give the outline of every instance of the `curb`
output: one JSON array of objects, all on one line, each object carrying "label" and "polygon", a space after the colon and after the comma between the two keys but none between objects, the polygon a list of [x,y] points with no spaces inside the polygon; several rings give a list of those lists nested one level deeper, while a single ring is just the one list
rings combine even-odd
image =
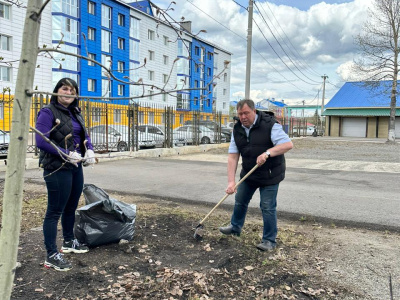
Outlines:
[{"label": "curb", "polygon": [[[104,154],[100,154],[96,153],[96,158],[98,158],[100,162],[103,160],[108,161],[112,161],[124,159],[139,158],[154,158],[161,157],[176,156],[188,154],[203,153],[213,149],[227,148],[229,144],[225,143],[223,144],[211,144],[195,146],[186,146],[170,148],[164,148],[148,149],[136,151],[126,152],[111,152]],[[31,157],[25,159],[25,170],[34,169],[39,169],[38,157]],[[6,172],[6,165],[7,160],[5,158],[4,163],[5,164],[0,166],[0,172]]]}]

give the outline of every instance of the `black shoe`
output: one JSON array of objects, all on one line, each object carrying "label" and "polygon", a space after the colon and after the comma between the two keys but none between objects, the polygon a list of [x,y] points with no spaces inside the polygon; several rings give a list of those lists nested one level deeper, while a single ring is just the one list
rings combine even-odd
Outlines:
[{"label": "black shoe", "polygon": [[67,242],[64,241],[61,250],[62,253],[72,253],[70,252],[77,253],[85,253],[89,251],[89,249],[86,245],[82,244],[81,245],[77,239],[74,239],[74,240]]},{"label": "black shoe", "polygon": [[45,261],[44,266],[49,269],[52,268],[53,268],[58,271],[67,271],[71,269],[73,267],[72,266],[68,261],[63,258],[63,254],[57,252],[52,255],[47,257]]},{"label": "black shoe", "polygon": [[227,235],[231,235],[240,236],[240,232],[233,230],[233,226],[231,225],[224,227],[219,227],[219,231],[224,234]]},{"label": "black shoe", "polygon": [[272,243],[271,241],[262,241],[261,243],[256,246],[259,250],[264,251],[271,251],[275,249],[276,247],[276,243]]}]

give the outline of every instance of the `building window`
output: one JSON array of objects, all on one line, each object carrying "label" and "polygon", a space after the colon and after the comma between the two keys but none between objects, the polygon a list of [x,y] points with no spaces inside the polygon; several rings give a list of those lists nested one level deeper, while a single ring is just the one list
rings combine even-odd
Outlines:
[{"label": "building window", "polygon": [[210,76],[211,76],[211,68],[207,68],[207,75]]},{"label": "building window", "polygon": [[95,2],[89,1],[88,2],[88,13],[94,15],[95,15]]},{"label": "building window", "polygon": [[194,82],[194,87],[197,88],[199,87],[199,82],[200,81],[196,80]]},{"label": "building window", "polygon": [[122,49],[122,51],[125,47],[125,39],[121,38],[118,38],[118,49]]},{"label": "building window", "polygon": [[[121,123],[122,119],[122,113],[121,109],[115,109],[114,112],[114,123]],[[123,85],[122,86],[123,88]]]},{"label": "building window", "polygon": [[154,71],[150,71],[149,69],[148,74],[148,79],[152,81],[154,81]]},{"label": "building window", "polygon": [[0,81],[6,82],[10,82],[11,80],[11,69],[10,67],[0,66]]},{"label": "building window", "polygon": [[163,36],[164,45],[167,46],[169,45],[169,38],[167,36]]},{"label": "building window", "polygon": [[223,102],[223,109],[226,109],[226,102]]},{"label": "building window", "polygon": [[111,32],[105,30],[101,30],[101,49],[102,51],[111,53]]},{"label": "building window", "polygon": [[150,61],[154,61],[155,57],[155,55],[154,51],[149,50],[148,52],[149,58]]},{"label": "building window", "polygon": [[88,27],[88,40],[93,40],[94,42],[95,38],[95,29],[90,27]]},{"label": "building window", "polygon": [[121,26],[125,26],[125,15],[119,13],[118,16],[118,25]]},{"label": "building window", "polygon": [[102,79],[102,97],[106,97],[107,98],[111,97],[111,88],[112,82],[110,80],[106,79]]},{"label": "building window", "polygon": [[88,79],[88,91],[91,92],[95,92],[96,82],[96,80],[94,79]]},{"label": "building window", "polygon": [[194,97],[194,105],[197,106],[198,104],[198,97]]},{"label": "building window", "polygon": [[155,38],[155,32],[151,30],[148,30],[148,39],[150,40],[154,40]]},{"label": "building window", "polygon": [[153,100],[153,97],[154,91],[150,90],[148,92],[149,96],[149,100]]},{"label": "building window", "polygon": [[0,3],[0,18],[9,19],[10,19],[10,5],[4,3]]},{"label": "building window", "polygon": [[119,86],[118,84],[118,96],[123,96],[124,94],[124,85],[120,84]]},{"label": "building window", "polygon": [[213,53],[212,52],[208,52],[207,54],[208,60],[211,60],[213,55]]},{"label": "building window", "polygon": [[111,7],[107,6],[103,4],[102,5],[102,11],[101,22],[101,26],[108,28],[111,28],[111,15],[112,15],[111,11]]},{"label": "building window", "polygon": [[165,102],[169,101],[168,100],[168,95],[169,94],[166,93],[162,94],[162,100]]},{"label": "building window", "polygon": [[168,80],[168,75],[167,74],[163,74],[163,83],[166,84]]},{"label": "building window", "polygon": [[[101,62],[103,66],[105,66],[108,70],[111,66],[112,59],[111,56],[103,54],[102,55],[102,62]],[[107,71],[103,70],[101,71],[105,72]]]},{"label": "building window", "polygon": [[227,80],[227,73],[224,73],[224,79],[223,79],[225,83]]},{"label": "building window", "polygon": [[163,63],[164,65],[168,65],[168,59],[169,61],[168,56],[164,55],[163,55]]},{"label": "building window", "polygon": [[12,38],[8,36],[2,35],[0,35],[0,50],[12,51],[11,50],[11,44]]},{"label": "building window", "polygon": [[224,89],[223,90],[223,95],[226,95],[226,91],[228,90]]},{"label": "building window", "polygon": [[195,55],[197,55],[198,56],[200,52],[200,49],[197,45],[195,48]]},{"label": "building window", "polygon": [[[92,53],[88,53],[88,58],[94,60],[96,60],[96,55]],[[88,65],[91,66],[95,66],[95,63],[91,61],[88,60]]]},{"label": "building window", "polygon": [[133,17],[130,17],[130,37],[133,38],[139,39],[140,35],[139,28],[139,20]]},{"label": "building window", "polygon": [[118,72],[123,73],[125,68],[124,66],[124,62],[120,61],[118,61]]}]

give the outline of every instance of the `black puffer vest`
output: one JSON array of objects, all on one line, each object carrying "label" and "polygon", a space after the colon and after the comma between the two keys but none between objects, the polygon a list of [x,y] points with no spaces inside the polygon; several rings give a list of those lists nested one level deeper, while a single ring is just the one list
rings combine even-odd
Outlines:
[{"label": "black puffer vest", "polygon": [[[235,124],[233,131],[235,142],[242,157],[242,170],[240,174],[241,178],[247,174],[256,164],[257,157],[268,149],[274,146],[271,140],[271,132],[273,125],[277,122],[275,118],[263,112],[256,111],[258,116],[257,121],[250,130],[248,139],[240,121]],[[246,180],[246,182],[253,186],[260,187],[277,184],[285,178],[285,168],[286,170],[284,154],[278,156],[268,158],[265,164],[257,168]]]},{"label": "black puffer vest", "polygon": [[[44,106],[44,108],[49,108],[52,112],[54,116],[54,120],[59,119],[60,123],[55,129],[51,131],[49,138],[53,143],[63,149],[67,148],[71,152],[76,150],[74,143],[73,134],[73,127],[69,109],[65,108],[60,105],[57,105],[53,103],[49,103],[51,104]],[[71,163],[67,163],[58,155],[54,155],[41,150],[39,157],[39,166],[47,170],[55,170],[61,167],[67,169],[71,169],[75,167]],[[73,107],[71,110],[84,130],[80,140],[85,140],[85,135],[87,135],[85,126],[84,125],[84,121],[81,115],[78,107]],[[80,145],[80,151],[83,158],[85,151],[84,145]],[[68,134],[72,134],[70,138],[66,139],[65,138]],[[56,123],[54,121],[53,127]]]}]

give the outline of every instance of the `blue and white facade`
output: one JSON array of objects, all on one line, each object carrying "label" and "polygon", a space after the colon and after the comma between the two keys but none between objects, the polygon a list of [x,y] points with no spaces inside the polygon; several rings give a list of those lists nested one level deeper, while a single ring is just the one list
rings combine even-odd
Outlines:
[{"label": "blue and white facade", "polygon": [[[138,1],[130,4],[115,0],[52,0],[42,19],[40,42],[58,49],[92,59],[94,61],[54,52],[53,58],[43,57],[38,59],[39,68],[35,80],[38,89],[51,91],[56,82],[63,77],[69,77],[78,81],[81,96],[111,98],[112,103],[127,104],[133,101],[151,103],[161,105],[176,106],[178,110],[199,110],[203,112],[222,111],[223,114],[229,114],[229,97],[230,68],[224,70],[224,61],[230,61],[230,53],[214,45],[191,34],[190,27],[176,28],[154,16],[152,4],[148,1]],[[19,59],[24,15],[0,0],[0,35],[1,41],[0,56],[13,60]],[[2,66],[1,75],[0,86],[7,85],[13,87],[16,79],[16,68],[12,70],[10,77]],[[111,74],[93,61],[98,62],[110,69]],[[10,41],[7,37],[12,37],[12,48],[4,46]],[[216,74],[221,78],[214,81],[210,84]],[[194,90],[197,88],[204,88],[207,90]],[[10,8],[12,18],[8,17]],[[178,31],[184,33],[178,37]],[[20,32],[15,31],[20,28]]]}]

